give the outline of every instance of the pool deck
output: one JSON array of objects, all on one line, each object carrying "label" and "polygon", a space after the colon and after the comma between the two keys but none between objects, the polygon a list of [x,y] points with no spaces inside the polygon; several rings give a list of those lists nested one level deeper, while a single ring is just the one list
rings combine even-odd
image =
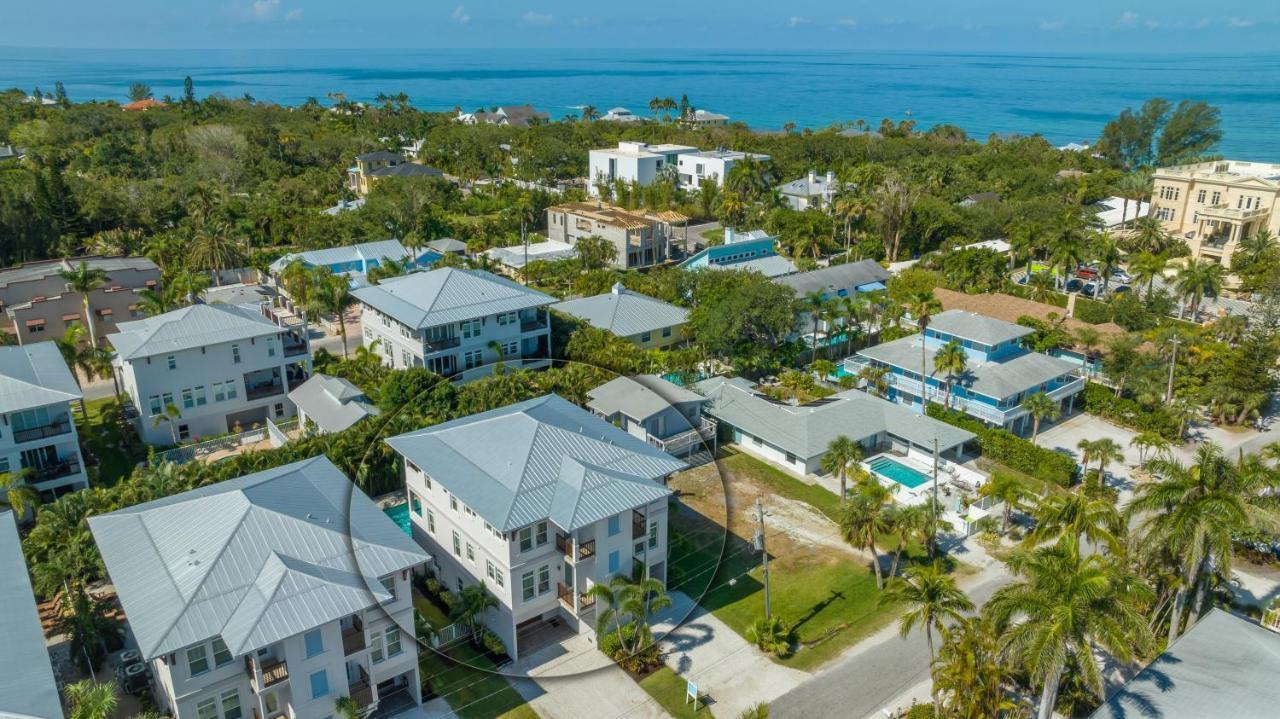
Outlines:
[{"label": "pool deck", "polygon": [[[893,493],[894,501],[900,504],[915,505],[925,504],[934,492],[932,457],[913,452],[905,455],[885,451],[860,461],[862,467]],[[940,458],[937,485],[940,504],[944,507],[943,518],[952,524],[958,532],[968,535],[974,523],[988,516],[990,510],[976,505],[981,502],[976,492],[989,476],[969,466]],[[926,481],[913,488],[902,484],[871,469],[871,464],[882,459],[892,461],[927,477]],[[968,507],[963,507],[963,499],[968,499],[972,504]]]}]

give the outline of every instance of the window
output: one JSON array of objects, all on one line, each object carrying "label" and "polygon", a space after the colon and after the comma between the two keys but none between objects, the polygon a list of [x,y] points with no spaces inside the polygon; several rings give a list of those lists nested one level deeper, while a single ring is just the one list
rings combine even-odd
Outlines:
[{"label": "window", "polygon": [[608,572],[615,573],[619,571],[620,565],[620,556],[619,552],[615,550],[608,555]]},{"label": "window", "polygon": [[497,315],[497,325],[504,325],[516,323],[518,316],[518,312],[508,312]]},{"label": "window", "polygon": [[651,332],[647,331],[641,334],[641,342],[646,343],[650,342],[652,338]]},{"label": "window", "polygon": [[203,406],[207,404],[207,400],[206,391],[204,386],[196,386],[193,390],[196,406]]},{"label": "window", "polygon": [[639,541],[634,544],[633,549],[633,554],[638,556],[644,554],[645,542],[643,541]]},{"label": "window", "polygon": [[160,415],[164,409],[161,403],[160,397],[157,395],[151,395],[148,400],[149,406],[149,412],[151,416]]},{"label": "window", "polygon": [[427,512],[427,528],[429,533],[434,534],[435,530],[434,514],[432,510],[428,509]]},{"label": "window", "polygon": [[197,719],[218,719],[218,715],[217,700],[214,698],[210,698],[197,704]]},{"label": "window", "polygon": [[267,351],[268,357],[272,357],[276,356],[275,338],[271,337],[265,338],[265,344]]},{"label": "window", "polygon": [[385,649],[387,657],[394,657],[402,653],[402,647],[400,629],[393,627],[386,630],[385,645]]},{"label": "window", "polygon": [[241,356],[239,346],[238,344],[233,344],[231,348],[232,351],[233,363],[241,363]]},{"label": "window", "polygon": [[461,545],[460,536],[456,530],[452,532],[452,550],[455,555],[461,555]]},{"label": "window", "polygon": [[215,637],[212,642],[214,661],[215,667],[221,667],[231,662],[233,658],[227,646],[221,637]]},{"label": "window", "polygon": [[276,403],[274,406],[274,412],[277,419],[283,418],[285,413],[284,404],[282,403]]},{"label": "window", "polygon": [[613,515],[608,518],[607,532],[610,537],[617,535],[620,531],[620,519],[619,515]]},{"label": "window", "polygon": [[170,392],[166,392],[161,395],[162,406],[165,408],[169,407],[170,405],[174,405],[174,394]]},{"label": "window", "polygon": [[45,322],[41,320],[36,322],[35,324],[28,324],[27,327],[28,332],[32,334],[45,332]]},{"label": "window", "polygon": [[463,353],[464,366],[464,370],[472,369],[481,366],[483,363],[483,354],[481,350],[470,350]]},{"label": "window", "polygon": [[376,633],[371,636],[371,661],[376,664],[384,660],[384,639],[382,633]]},{"label": "window", "polygon": [[409,507],[412,514],[421,517],[422,515],[422,506],[421,501],[415,493],[409,492]]},{"label": "window", "polygon": [[176,357],[173,355],[168,355],[166,359],[167,366],[169,370],[176,370],[177,366]]},{"label": "window", "polygon": [[539,523],[537,526],[536,543],[539,547],[545,545],[548,541],[548,523],[544,521]]},{"label": "window", "polygon": [[449,501],[450,499],[450,507],[452,511],[457,511],[458,507],[458,503],[456,497],[450,493]]},{"label": "window", "polygon": [[223,719],[241,719],[242,715],[240,704],[239,692],[234,688],[223,693],[221,698]]},{"label": "window", "polygon": [[1212,194],[1211,203],[1212,205],[1216,205],[1220,203],[1221,197],[1221,192],[1216,191]]},{"label": "window", "polygon": [[491,560],[486,560],[486,575],[491,579],[495,579],[495,567]]},{"label": "window", "polygon": [[534,572],[525,572],[522,576],[522,597],[524,601],[529,601],[535,597],[535,587]]},{"label": "window", "polygon": [[501,348],[504,357],[511,357],[519,355],[519,343],[516,341],[512,341],[503,344]]},{"label": "window", "polygon": [[495,582],[498,587],[504,587],[504,575],[501,569],[495,568],[494,577]]},{"label": "window", "polygon": [[182,399],[182,404],[184,409],[189,409],[195,407],[194,395],[192,389],[184,389],[181,391]]},{"label": "window", "polygon": [[1206,199],[1207,194],[1207,190],[1202,189],[1197,192],[1197,203],[1204,203]]},{"label": "window", "polygon": [[0,472],[7,472],[11,471],[10,461],[8,457],[0,457]]},{"label": "window", "polygon": [[462,338],[467,339],[477,337],[481,334],[481,321],[477,318],[460,323]]},{"label": "window", "polygon": [[310,675],[310,686],[312,699],[316,699],[328,695],[329,689],[327,674],[325,670],[321,670]]},{"label": "window", "polygon": [[321,630],[317,629],[306,633],[304,636],[304,642],[306,654],[308,658],[316,656],[324,652],[323,639]]},{"label": "window", "polygon": [[391,575],[380,579],[382,586],[391,594],[391,601],[396,600],[397,594],[395,576]]},{"label": "window", "polygon": [[662,337],[667,338],[671,336],[672,332],[672,328],[668,326],[662,328],[661,333]]},{"label": "window", "polygon": [[533,546],[532,539],[532,530],[530,527],[526,527],[519,530],[518,535],[519,546],[521,552],[525,552],[531,550]]},{"label": "window", "polygon": [[207,651],[204,645],[201,645],[187,649],[186,653],[189,672],[190,676],[196,676],[204,673],[209,670]]},{"label": "window", "polygon": [[550,587],[550,580],[549,565],[543,565],[538,570],[537,590],[540,595],[549,591]]},{"label": "window", "polygon": [[655,520],[651,520],[648,529],[648,545],[650,549],[656,548],[657,544],[658,544],[659,532],[658,522]]},{"label": "window", "polygon": [[474,547],[469,541],[466,545],[466,555],[468,560],[475,564],[475,558]]},{"label": "window", "polygon": [[407,350],[402,350],[402,364],[406,367],[410,367],[413,363],[412,358],[410,354]]}]

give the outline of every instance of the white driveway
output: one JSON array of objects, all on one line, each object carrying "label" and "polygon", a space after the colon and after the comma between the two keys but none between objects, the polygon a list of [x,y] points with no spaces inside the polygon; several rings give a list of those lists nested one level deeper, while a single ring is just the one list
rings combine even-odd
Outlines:
[{"label": "white driveway", "polygon": [[[536,651],[508,669],[512,684],[542,719],[611,719],[624,716],[630,719],[661,719],[667,715],[655,701],[619,667],[598,651],[585,635],[576,635],[571,638]],[[512,679],[510,674],[526,674],[527,679]]]}]

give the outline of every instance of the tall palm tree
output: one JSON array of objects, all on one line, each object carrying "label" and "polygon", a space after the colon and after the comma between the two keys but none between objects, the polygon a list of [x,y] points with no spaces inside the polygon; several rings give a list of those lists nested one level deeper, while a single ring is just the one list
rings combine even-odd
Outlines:
[{"label": "tall palm tree", "polygon": [[1169,263],[1165,256],[1143,252],[1139,252],[1130,256],[1128,270],[1137,286],[1146,285],[1146,298],[1150,299],[1153,292],[1155,280],[1164,276],[1164,271]]},{"label": "tall palm tree", "polygon": [[935,704],[940,710],[934,714],[957,719],[992,719],[996,717],[1009,716],[1016,705],[1008,697],[1004,688],[1012,681],[1010,667],[1004,662],[1000,652],[999,636],[990,620],[981,617],[959,619],[951,626],[942,625],[940,629],[941,641],[937,658],[931,663],[932,693]]},{"label": "tall palm tree", "polygon": [[1200,303],[1206,295],[1216,297],[1221,291],[1226,273],[1224,266],[1214,262],[1191,259],[1178,272],[1175,279],[1175,286],[1182,301],[1179,307],[1179,318],[1183,317],[1186,306],[1185,302],[1189,299],[1192,310],[1192,319],[1195,320],[1199,312]]},{"label": "tall palm tree", "polygon": [[946,382],[946,392],[944,400],[944,407],[949,410],[951,406],[951,401],[954,384],[959,378],[964,376],[967,370],[967,355],[960,341],[953,339],[938,349],[934,357],[935,372],[944,374]]},{"label": "tall palm tree", "polygon": [[1105,470],[1108,465],[1113,462],[1123,461],[1124,456],[1120,445],[1114,440],[1108,437],[1103,437],[1096,441],[1092,448],[1093,452],[1093,459],[1098,462],[1099,478],[1105,476]]},{"label": "tall palm tree", "polygon": [[1107,545],[1115,554],[1121,551],[1121,537],[1125,527],[1123,519],[1111,501],[1104,499],[1092,499],[1078,492],[1069,492],[1049,495],[1041,500],[1034,514],[1036,526],[1027,536],[1027,544],[1033,544],[1065,537],[1077,542],[1086,540],[1091,546]]},{"label": "tall palm tree", "polygon": [[815,360],[818,346],[819,329],[827,314],[830,307],[823,291],[811,291],[805,294],[802,304],[810,315],[813,329],[813,336],[811,362]]},{"label": "tall palm tree", "polygon": [[[839,521],[840,530],[844,540],[855,547],[869,551],[872,557],[872,566],[878,588],[883,588],[883,580],[880,570],[876,541],[879,536],[890,529],[888,522],[889,516],[885,499],[882,495],[869,491],[856,493],[853,498],[843,504]],[[883,489],[879,484],[875,483],[876,487]]]},{"label": "tall palm tree", "polygon": [[584,105],[581,110],[581,120],[588,122],[596,120],[600,115],[596,107],[592,105]]},{"label": "tall palm tree", "polygon": [[979,489],[979,495],[1003,503],[1001,533],[1007,532],[1013,509],[1020,508],[1030,493],[1017,476],[1007,472],[995,472]]},{"label": "tall palm tree", "polygon": [[1091,249],[1092,258],[1096,264],[1098,273],[1101,281],[1100,290],[1095,296],[1099,298],[1105,296],[1108,289],[1112,273],[1121,267],[1122,254],[1116,242],[1109,233],[1104,231],[1095,236]]},{"label": "tall palm tree", "polygon": [[1178,242],[1164,227],[1160,220],[1153,216],[1137,218],[1133,223],[1133,232],[1128,239],[1128,248],[1134,252],[1144,252],[1156,255],[1164,255],[1174,248]]},{"label": "tall palm tree", "polygon": [[0,495],[3,495],[4,502],[12,509],[16,518],[21,521],[27,516],[28,512],[34,511],[40,504],[39,494],[35,488],[28,484],[27,480],[31,473],[30,468],[22,468],[16,471],[4,472],[0,473]]},{"label": "tall palm tree", "polygon": [[1002,635],[1002,651],[1030,671],[1032,681],[1042,687],[1037,719],[1051,719],[1063,671],[1072,660],[1080,668],[1085,684],[1100,695],[1104,689],[1094,647],[1102,647],[1117,660],[1126,663],[1152,645],[1151,633],[1139,607],[1151,597],[1150,589],[1114,558],[1098,553],[1082,556],[1076,539],[1067,535],[1054,544],[1014,553],[1008,566],[1020,580],[998,589],[984,609]]},{"label": "tall palm tree", "polygon": [[1146,463],[1146,456],[1149,452],[1154,457],[1166,457],[1171,447],[1171,442],[1159,434],[1151,431],[1144,431],[1133,437],[1130,441],[1130,446],[1138,450],[1140,463]]},{"label": "tall palm tree", "polygon": [[177,430],[177,423],[181,418],[181,413],[177,406],[171,404],[167,404],[161,413],[154,416],[152,422],[152,427],[158,427],[163,423],[167,423],[171,432],[171,436],[174,446],[178,445],[179,441]]},{"label": "tall palm tree", "polygon": [[1038,436],[1038,431],[1042,420],[1055,421],[1060,415],[1061,409],[1059,403],[1051,398],[1044,392],[1040,391],[1026,397],[1021,404],[1021,408],[1032,418],[1033,430],[1031,441],[1034,442]]},{"label": "tall palm tree", "polygon": [[[648,618],[653,613],[671,605],[661,581],[651,577],[642,577],[634,580],[626,575],[619,574],[612,577],[608,583],[596,583],[586,593],[605,606],[597,611],[597,634],[604,635],[613,630],[616,634],[621,652],[631,655],[652,640],[648,631]],[[628,626],[635,626],[629,637],[624,629]]]},{"label": "tall palm tree", "polygon": [[82,260],[77,268],[59,270],[59,277],[66,282],[69,291],[79,294],[81,297],[83,313],[87,324],[90,344],[97,348],[96,330],[90,306],[90,294],[104,284],[108,279],[107,273],[102,269],[89,267],[87,263]]},{"label": "tall palm tree", "polygon": [[70,710],[67,719],[110,719],[114,714],[118,704],[118,698],[115,684],[110,682],[97,682],[90,680],[82,680],[66,687],[65,691]]},{"label": "tall palm tree", "polygon": [[481,633],[477,628],[482,624],[488,610],[498,606],[499,602],[495,596],[488,591],[482,579],[481,583],[464,587],[458,594],[458,601],[453,607],[450,613],[450,619],[466,624],[471,630],[473,640],[478,644],[481,640]]},{"label": "tall palm tree", "polygon": [[311,290],[312,299],[321,311],[333,313],[337,317],[339,325],[344,359],[348,358],[348,339],[345,321],[345,313],[348,307],[352,304],[353,300],[349,292],[349,283],[345,276],[324,272],[317,277],[314,285]]},{"label": "tall palm tree", "polygon": [[1055,278],[1055,284],[1059,277],[1065,285],[1069,274],[1073,272],[1084,260],[1086,252],[1078,234],[1071,229],[1067,229],[1058,237],[1054,240],[1050,247],[1050,262]]},{"label": "tall palm tree", "polygon": [[895,504],[890,509],[888,522],[896,542],[893,556],[888,574],[889,578],[896,577],[901,556],[913,538],[922,538],[926,544],[930,543],[932,520],[930,504]]},{"label": "tall palm tree", "polygon": [[1097,330],[1091,327],[1085,326],[1078,329],[1074,332],[1073,343],[1076,347],[1080,349],[1082,357],[1082,371],[1087,377],[1090,373],[1089,370],[1089,360],[1092,350],[1098,347],[1101,341],[1101,335]]},{"label": "tall palm tree", "polygon": [[928,407],[927,390],[927,351],[926,332],[933,315],[942,311],[942,305],[934,296],[932,292],[919,292],[908,299],[905,309],[915,321],[920,334],[921,352],[921,370],[920,374],[921,392],[921,411],[926,411]]},{"label": "tall palm tree", "polygon": [[849,469],[863,458],[862,446],[843,434],[830,441],[822,460],[823,471],[832,474],[837,474],[840,484],[840,496],[842,501],[848,500],[847,481]]},{"label": "tall palm tree", "polygon": [[220,283],[220,271],[233,265],[238,253],[238,247],[228,223],[218,220],[206,220],[200,224],[193,237],[192,259],[202,268],[211,272],[215,286]]},{"label": "tall palm tree", "polygon": [[1038,302],[1046,302],[1052,296],[1056,289],[1056,279],[1054,275],[1050,273],[1040,272],[1029,275],[1027,285],[1029,299]]},{"label": "tall palm tree", "polygon": [[881,597],[880,604],[904,603],[907,608],[899,620],[899,634],[905,640],[913,628],[919,627],[925,631],[931,663],[935,655],[933,636],[934,631],[940,629],[945,621],[959,621],[965,613],[975,608],[973,603],[957,586],[954,578],[944,572],[936,561],[930,564],[911,568],[906,571],[902,580],[893,584]]},{"label": "tall palm tree", "polygon": [[883,365],[867,364],[859,371],[858,378],[865,383],[868,389],[874,394],[882,398],[886,397],[891,381],[891,370]]}]

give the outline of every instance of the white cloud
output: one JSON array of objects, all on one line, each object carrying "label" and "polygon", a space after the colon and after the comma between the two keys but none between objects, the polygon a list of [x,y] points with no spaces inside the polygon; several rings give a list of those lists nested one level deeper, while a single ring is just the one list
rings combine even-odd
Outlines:
[{"label": "white cloud", "polygon": [[800,16],[791,16],[788,20],[788,27],[794,28],[803,25],[808,24],[809,20],[807,18]]},{"label": "white cloud", "polygon": [[1132,11],[1124,11],[1117,22],[1117,27],[1134,27],[1138,24],[1139,16],[1138,14]]},{"label": "white cloud", "polygon": [[849,18],[842,18],[836,21],[836,25],[843,27],[849,28],[853,28],[857,27],[858,23],[857,19]]},{"label": "white cloud", "polygon": [[466,24],[470,22],[471,16],[467,14],[463,5],[457,5],[449,17],[458,24]]},{"label": "white cloud", "polygon": [[274,16],[279,9],[280,0],[255,0],[252,7],[252,11],[255,16],[262,19],[268,19]]},{"label": "white cloud", "polygon": [[1038,26],[1040,30],[1049,32],[1061,30],[1065,24],[1063,20],[1049,20],[1045,21],[1041,21]]},{"label": "white cloud", "polygon": [[549,24],[553,21],[553,16],[549,14],[539,13],[531,10],[524,13],[521,17],[526,24],[540,26],[544,26]]},{"label": "white cloud", "polygon": [[286,9],[282,6],[282,0],[255,0],[247,5],[240,5],[236,11],[243,19],[253,22],[273,22],[277,21],[292,22],[301,19],[304,10],[297,7]]},{"label": "white cloud", "polygon": [[570,19],[570,25],[577,27],[586,27],[598,25],[601,23],[601,18],[590,16],[580,16]]},{"label": "white cloud", "polygon": [[1228,20],[1228,25],[1233,28],[1245,28],[1252,27],[1255,23],[1255,21],[1248,19],[1244,19],[1236,17],[1233,17]]}]

